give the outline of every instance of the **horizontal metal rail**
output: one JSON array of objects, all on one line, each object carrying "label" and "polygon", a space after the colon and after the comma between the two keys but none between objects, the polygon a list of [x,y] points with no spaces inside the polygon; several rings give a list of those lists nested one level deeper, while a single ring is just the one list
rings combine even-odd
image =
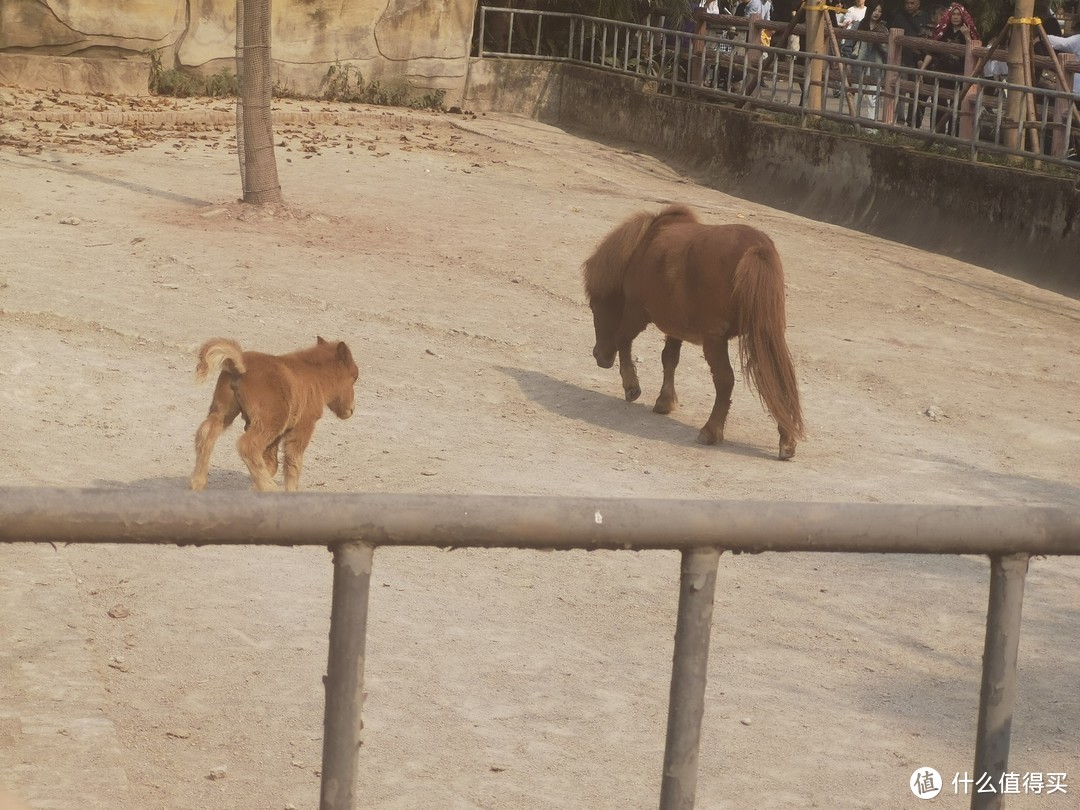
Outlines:
[{"label": "horizontal metal rail", "polygon": [[[849,56],[772,47],[760,43],[761,31],[782,32],[784,24],[744,18],[697,15],[695,31],[677,30],[661,21],[657,26],[561,12],[516,9],[509,13],[509,25],[495,26],[496,21],[506,22],[508,9],[482,6],[478,55],[482,58],[537,60],[572,63],[655,82],[659,92],[750,107],[848,125],[872,138],[887,131],[953,149],[974,161],[980,154],[1012,156],[1080,171],[1073,148],[1080,111],[1072,109],[1078,97],[1071,92],[1071,77],[1077,68],[1063,56],[1066,87],[1055,89],[905,66],[899,62],[901,49],[965,55],[970,61],[989,55],[990,48],[960,46],[914,37],[836,30],[838,39],[889,45],[890,63],[868,62]],[[1004,101],[1012,94],[1026,111],[1021,122],[1009,122]],[[514,37],[514,17],[536,27],[535,38]],[[1054,64],[1041,58],[1036,60],[1037,69]],[[806,37],[801,24],[795,31]]]},{"label": "horizontal metal rail", "polygon": [[186,545],[327,545],[351,540],[378,545],[554,549],[668,549],[711,548],[750,553],[771,551],[887,553],[1080,555],[1080,513],[1049,507],[1023,507],[813,503],[463,495],[294,493],[284,497],[250,492],[180,492],[84,489],[0,488],[0,542],[147,543]]},{"label": "horizontal metal rail", "polygon": [[[682,565],[660,803],[660,809],[693,808],[718,560],[721,552],[808,552],[989,554],[991,571],[975,755],[975,768],[996,783],[1006,773],[1017,678],[1017,658],[1025,577],[1030,555],[1080,555],[1080,511],[1045,507],[947,506],[639,499],[389,494],[277,494],[0,488],[0,542],[107,543],[329,546],[335,555],[324,717],[320,810],[355,809],[369,594],[374,550],[379,546],[410,546],[584,550],[681,550]],[[1002,796],[975,795],[970,806],[979,810],[1000,809]]]}]

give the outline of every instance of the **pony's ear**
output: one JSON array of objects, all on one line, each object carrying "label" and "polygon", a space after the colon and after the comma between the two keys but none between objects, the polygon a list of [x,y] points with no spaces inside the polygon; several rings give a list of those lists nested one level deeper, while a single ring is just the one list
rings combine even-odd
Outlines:
[{"label": "pony's ear", "polygon": [[339,342],[337,348],[336,353],[339,360],[347,365],[352,360],[352,356],[349,348],[345,342]]},{"label": "pony's ear", "polygon": [[326,343],[328,342],[323,338],[321,336],[317,336],[317,345],[322,345]]}]

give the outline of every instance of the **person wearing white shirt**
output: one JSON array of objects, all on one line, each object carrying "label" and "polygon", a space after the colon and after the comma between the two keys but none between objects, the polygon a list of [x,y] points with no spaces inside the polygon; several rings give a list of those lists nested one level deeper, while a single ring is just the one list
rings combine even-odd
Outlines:
[{"label": "person wearing white shirt", "polygon": [[[855,4],[847,8],[845,12],[837,21],[837,27],[844,30],[856,30],[866,15],[866,0],[855,0]],[[841,55],[852,59],[856,41],[849,39],[844,39],[841,44]]]},{"label": "person wearing white shirt", "polygon": [[[1051,45],[1056,52],[1069,53],[1080,60],[1080,33],[1069,37],[1064,37],[1049,35],[1047,37]],[[1074,73],[1072,93],[1080,95],[1080,73]]]}]

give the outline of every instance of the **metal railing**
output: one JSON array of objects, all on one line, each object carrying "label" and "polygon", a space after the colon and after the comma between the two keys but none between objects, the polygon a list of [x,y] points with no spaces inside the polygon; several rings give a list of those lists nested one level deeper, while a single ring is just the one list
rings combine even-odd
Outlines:
[{"label": "metal railing", "polygon": [[[376,546],[411,546],[583,550],[679,550],[682,561],[660,804],[661,810],[693,807],[717,569],[720,553],[819,552],[989,555],[991,568],[981,691],[974,753],[975,771],[998,782],[1007,771],[1011,724],[1017,684],[1017,658],[1025,577],[1031,555],[1080,555],[1080,513],[1053,508],[749,502],[535,497],[327,494],[272,495],[234,492],[174,493],[139,491],[0,488],[0,542],[210,545],[329,545],[334,567],[326,693],[320,807],[324,810],[355,809],[369,589]],[[1002,795],[974,792],[970,804],[976,810],[1001,807]]]},{"label": "metal railing", "polygon": [[[968,74],[988,53],[987,49],[973,44],[966,47],[903,36],[895,29],[888,36],[866,32],[836,31],[837,42],[870,42],[887,48],[888,58],[884,64],[838,55],[835,46],[821,54],[762,45],[761,31],[777,36],[786,25],[736,17],[698,14],[694,31],[674,30],[661,24],[637,24],[568,13],[485,7],[480,8],[478,57],[568,62],[653,81],[657,92],[722,102],[794,115],[804,122],[810,118],[837,122],[873,138],[887,132],[953,148],[972,160],[987,154],[1010,155],[1080,171],[1075,149],[1080,136],[1080,97],[1066,90],[1012,83],[994,77],[960,75],[902,65],[900,55],[904,48],[943,54],[963,53]],[[1034,62],[1036,75],[1056,65],[1042,57]],[[1065,81],[1070,81],[1078,66],[1064,58]],[[1023,121],[1013,121],[1009,110],[1024,110]],[[528,19],[529,37],[518,32],[523,18]],[[800,25],[793,32],[805,37],[805,27]]]}]

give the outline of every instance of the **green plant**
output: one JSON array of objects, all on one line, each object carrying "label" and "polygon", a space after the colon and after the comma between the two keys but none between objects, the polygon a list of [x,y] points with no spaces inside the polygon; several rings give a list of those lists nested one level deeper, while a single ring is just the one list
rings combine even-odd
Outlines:
[{"label": "green plant", "polygon": [[144,50],[150,61],[150,68],[148,85],[150,92],[156,95],[175,97],[204,96],[214,97],[235,96],[239,94],[239,81],[237,76],[227,67],[216,73],[206,77],[189,74],[177,68],[165,69],[161,58],[160,50]]},{"label": "green plant", "polygon": [[385,106],[406,106],[417,109],[428,109],[441,110],[445,96],[445,90],[434,90],[418,98],[412,98],[412,87],[408,82],[400,80],[385,86],[376,79],[366,83],[360,70],[353,65],[336,63],[329,67],[324,83],[323,99],[330,101],[370,104]]}]

